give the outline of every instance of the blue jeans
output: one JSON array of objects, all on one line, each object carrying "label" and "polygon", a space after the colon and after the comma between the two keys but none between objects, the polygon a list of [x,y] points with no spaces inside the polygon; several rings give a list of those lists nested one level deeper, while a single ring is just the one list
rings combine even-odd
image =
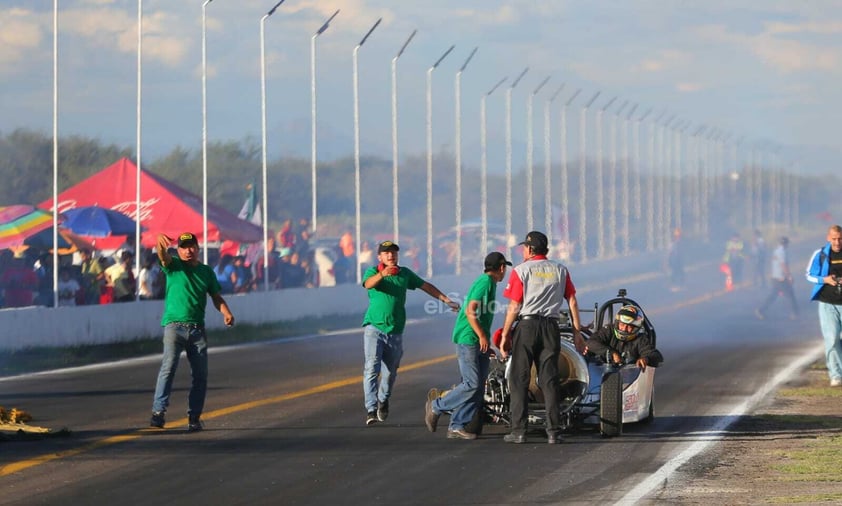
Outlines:
[{"label": "blue jeans", "polygon": [[451,412],[449,427],[450,430],[464,429],[481,406],[483,401],[485,381],[488,375],[490,361],[488,354],[480,352],[479,345],[469,345],[457,344],[456,348],[458,364],[462,382],[451,390],[445,395],[434,400],[432,406],[434,413]]},{"label": "blue jeans", "polygon": [[204,327],[178,323],[171,323],[164,326],[163,343],[163,357],[158,376],[152,409],[156,412],[166,412],[169,402],[173,379],[176,372],[181,352],[185,350],[191,369],[192,382],[188,399],[188,416],[197,417],[201,415],[206,397],[208,369],[207,343]]},{"label": "blue jeans", "polygon": [[830,304],[822,302],[818,302],[818,307],[820,326],[824,340],[826,357],[826,364],[829,377],[842,379],[842,341],[840,341],[840,333],[842,330],[842,306]]},{"label": "blue jeans", "polygon": [[365,360],[363,376],[363,384],[365,400],[365,406],[368,413],[376,410],[378,401],[385,402],[389,400],[403,353],[402,340],[402,334],[386,334],[372,325],[366,325],[364,329],[364,352]]}]

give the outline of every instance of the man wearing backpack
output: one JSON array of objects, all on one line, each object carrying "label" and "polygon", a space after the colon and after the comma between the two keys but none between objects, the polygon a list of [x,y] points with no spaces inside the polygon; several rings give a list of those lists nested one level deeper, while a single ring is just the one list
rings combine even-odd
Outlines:
[{"label": "man wearing backpack", "polygon": [[806,274],[807,281],[813,284],[811,300],[818,301],[818,307],[820,326],[824,340],[826,356],[826,363],[831,387],[842,386],[842,342],[840,342],[840,332],[842,332],[842,226],[834,225],[829,228],[827,238],[827,244],[813,253],[807,267]]}]

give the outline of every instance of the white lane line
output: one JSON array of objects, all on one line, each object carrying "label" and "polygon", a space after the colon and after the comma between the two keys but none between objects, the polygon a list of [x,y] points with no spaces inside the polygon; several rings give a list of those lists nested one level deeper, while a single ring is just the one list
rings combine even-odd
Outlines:
[{"label": "white lane line", "polygon": [[705,436],[668,461],[664,465],[635,487],[619,500],[616,505],[632,505],[644,498],[651,498],[650,493],[657,487],[666,482],[677,469],[703,451],[712,444],[723,438],[726,430],[742,416],[748,413],[771,392],[781,384],[789,379],[797,372],[818,359],[823,353],[823,347],[817,347],[805,353],[777,374],[750,397],[730,410],[729,414],[721,418],[709,430],[713,435]]},{"label": "white lane line", "polygon": [[[111,369],[129,365],[133,365],[150,362],[161,362],[161,353],[101,363],[28,373],[4,377],[0,377],[0,383],[16,380],[59,375],[81,372]],[[361,327],[349,328],[299,336],[283,337],[265,341],[260,341],[215,347],[209,345],[208,354],[218,354],[250,347],[270,345],[286,344],[322,338],[332,337],[343,334],[363,331]],[[424,319],[407,319],[407,326],[415,325],[425,320]]]}]

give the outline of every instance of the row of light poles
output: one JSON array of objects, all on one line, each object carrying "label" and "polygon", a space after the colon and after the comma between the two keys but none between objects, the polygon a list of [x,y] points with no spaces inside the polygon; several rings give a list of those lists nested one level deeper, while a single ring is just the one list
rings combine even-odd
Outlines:
[{"label": "row of light poles", "polygon": [[[666,246],[670,225],[682,226],[681,177],[687,173],[697,234],[705,238],[709,236],[708,204],[724,183],[714,169],[725,167],[725,149],[730,146],[731,165],[737,169],[738,151],[745,137],[731,141],[733,134],[703,125],[696,126],[695,132],[686,136],[686,157],[682,159],[682,139],[693,123],[687,120],[674,122],[675,116],[663,111],[650,122],[648,140],[648,157],[651,179],[647,186],[646,251]],[[745,222],[751,229],[763,223],[763,178],[764,154],[775,169],[768,175],[770,198],[767,211],[773,222],[780,213],[790,223],[798,219],[798,189],[793,178],[782,172],[779,151],[752,146],[748,148],[745,176]],[[622,252],[629,253],[629,178],[628,124],[633,121],[634,217],[642,218],[642,200],[639,126],[650,116],[651,109],[637,119],[632,118],[638,104],[633,104],[623,122],[622,213]],[[615,255],[616,205],[616,184],[609,185],[609,232],[611,240],[606,249],[604,221],[602,116],[615,101],[615,96],[599,109],[596,116],[597,142],[596,179],[598,234],[597,253],[599,257]],[[264,272],[268,272],[268,212],[265,23],[286,0],[279,0],[260,20],[261,93]],[[208,181],[207,139],[207,7],[213,0],[204,0],[202,7],[202,195],[204,262],[208,261],[207,185]],[[475,47],[456,73],[455,89],[456,197],[455,205],[457,273],[461,270],[462,178],[462,151],[461,76],[476,53]],[[580,110],[579,227],[580,261],[587,261],[587,112],[601,94],[597,91]],[[317,132],[316,39],[325,32],[338,14],[337,9],[311,37],[311,141],[312,227],[317,228]],[[432,73],[453,50],[451,45],[427,71],[427,276],[433,276],[432,179]],[[143,3],[137,0],[137,64],[136,137],[137,163],[136,186],[136,245],[140,245],[140,226],[142,122],[142,55]],[[361,240],[358,51],[383,19],[378,19],[353,50],[355,177],[355,219],[356,251],[360,250]],[[54,222],[58,222],[58,0],[53,1],[53,201]],[[508,80],[505,76],[481,97],[481,236],[483,245],[488,244],[488,176],[486,99]],[[397,107],[397,62],[417,32],[413,30],[392,61],[393,218],[393,236],[399,239]],[[528,71],[528,66],[512,81],[506,92],[506,237],[512,237],[512,92]],[[527,103],[528,139],[526,176],[527,228],[533,229],[533,100],[549,80],[549,75],[529,94]],[[545,103],[544,117],[545,191],[545,227],[552,238],[550,106],[564,88],[563,83]],[[561,217],[567,221],[569,214],[569,183],[567,143],[567,110],[580,92],[579,88],[562,105],[560,120],[561,154]],[[616,178],[616,124],[629,101],[625,101],[615,112],[611,124],[611,177]],[[58,272],[53,270],[54,304],[58,304]],[[564,225],[562,238],[566,244],[570,243],[569,227]],[[732,176],[732,197],[736,197],[736,171]],[[58,230],[54,227],[53,243],[58,244]],[[672,177],[672,190],[666,191],[667,179]],[[58,251],[54,248],[54,265],[58,264]],[[140,269],[140,255],[136,255],[136,270]],[[359,283],[361,274],[358,265],[356,275]],[[268,276],[263,277],[268,291]]]},{"label": "row of light poles", "polygon": [[[681,179],[673,175],[681,166],[681,140],[691,121],[675,121],[675,114],[660,122],[667,113],[663,111],[650,125],[649,162],[653,177],[648,187],[647,251],[665,247],[670,224],[681,225]],[[605,200],[603,178],[603,116],[616,101],[615,96],[596,111],[596,155],[597,257],[617,255],[617,245],[613,231],[617,230],[616,213],[617,123],[629,103],[626,99],[614,113],[610,125],[610,177],[607,228],[605,222]],[[451,45],[427,71],[426,108],[427,169],[426,174],[426,275],[433,275],[433,197],[432,192],[433,140],[432,73],[453,50]],[[462,174],[462,153],[461,76],[476,52],[475,47],[456,74],[455,89],[455,173],[456,272],[461,272]],[[393,235],[396,241],[400,238],[398,149],[397,62],[417,32],[413,31],[392,60],[392,89]],[[587,112],[599,96],[599,91],[582,108],[580,125],[579,226],[581,260],[586,260],[587,228],[586,178],[587,174]],[[355,232],[358,252],[361,244],[360,160],[358,51],[382,20],[377,20],[353,51],[354,81],[355,162]],[[311,134],[312,224],[317,227],[316,72],[316,38],[323,33],[340,11],[336,11],[311,37]],[[527,106],[526,220],[528,229],[534,228],[534,173],[533,100],[549,80],[549,75],[529,94]],[[511,83],[506,92],[506,237],[512,237],[512,92],[527,72],[527,67]],[[630,219],[628,128],[638,104],[633,104],[623,121],[622,204],[622,253],[630,251],[629,225]],[[486,100],[502,83],[504,79],[481,98],[481,187],[482,245],[488,241],[487,178]],[[544,125],[545,167],[544,182],[545,226],[549,235],[553,235],[551,202],[550,105],[563,89],[562,84],[545,104]],[[562,192],[564,196],[561,215],[565,220],[569,214],[567,191],[567,139],[566,110],[581,90],[577,90],[562,107]],[[641,203],[639,143],[639,125],[650,114],[651,110],[633,122],[635,183],[634,188],[635,219],[641,217]],[[705,161],[706,171],[714,161],[722,162],[720,152],[728,137],[716,136]],[[699,200],[707,203],[715,189],[704,187]],[[569,230],[565,225],[563,239],[569,244]],[[284,1],[280,0],[264,20]],[[673,183],[669,190],[666,185],[671,177]],[[702,224],[703,232],[707,234],[707,224]],[[358,267],[357,281],[362,275]],[[266,59],[263,48],[260,57]],[[698,214],[704,218],[705,209]]]}]

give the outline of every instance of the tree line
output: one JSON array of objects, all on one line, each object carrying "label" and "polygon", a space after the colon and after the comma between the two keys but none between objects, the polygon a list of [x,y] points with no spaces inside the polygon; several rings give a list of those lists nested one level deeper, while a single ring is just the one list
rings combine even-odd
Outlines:
[{"label": "tree line", "polygon": [[[34,204],[52,197],[53,147],[52,136],[23,128],[6,133],[0,132],[0,175],[5,183],[0,186],[0,206],[24,203]],[[210,201],[236,214],[244,204],[248,184],[254,184],[262,202],[262,149],[256,138],[245,138],[240,140],[216,141],[208,143],[208,197]],[[311,214],[311,163],[309,159],[287,157],[269,161],[267,165],[269,227],[276,230],[285,219],[309,218]],[[338,236],[344,229],[353,229],[355,216],[354,159],[349,157],[319,162],[317,174],[319,235]],[[58,188],[60,192],[87,178],[124,156],[134,160],[134,148],[106,143],[94,138],[74,135],[60,138],[58,149]],[[392,233],[392,160],[386,158],[367,156],[361,159],[361,211],[364,236]],[[425,236],[426,232],[426,158],[423,154],[404,157],[399,168],[399,196],[401,235]],[[158,158],[144,158],[143,167],[198,195],[202,194],[202,150],[178,146]],[[433,171],[433,229],[438,233],[455,225],[455,156],[445,149],[435,155]],[[795,182],[801,189],[801,213],[803,217],[837,207],[827,185],[817,184],[817,177],[799,176]],[[463,170],[463,221],[479,220],[480,215],[480,176],[478,168],[466,166]],[[731,194],[711,195],[712,223],[731,223],[730,228],[739,228],[743,204]],[[488,176],[488,220],[502,225],[505,219],[505,177],[493,169]],[[513,182],[513,232],[521,233],[525,219],[525,180],[519,166]],[[579,195],[578,160],[569,160],[568,202],[571,228],[575,229]],[[536,163],[534,195],[535,226],[542,229],[544,221],[543,163]],[[588,160],[586,187],[588,213],[596,213],[594,172]],[[553,203],[561,206],[559,167],[553,166]],[[654,178],[642,172],[642,185],[655,184]],[[635,236],[644,233],[643,224],[633,223]],[[688,180],[683,185],[692,190]]]}]

